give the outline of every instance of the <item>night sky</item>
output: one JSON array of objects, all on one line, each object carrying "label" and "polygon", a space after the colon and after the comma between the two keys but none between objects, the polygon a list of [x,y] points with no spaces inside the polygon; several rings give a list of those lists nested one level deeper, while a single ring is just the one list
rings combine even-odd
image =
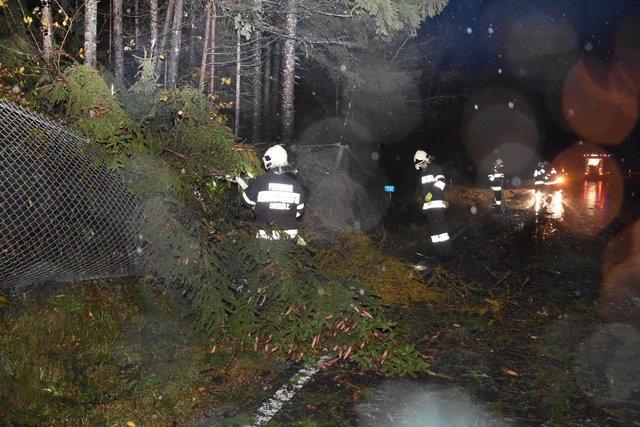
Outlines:
[{"label": "night sky", "polygon": [[466,50],[468,73],[484,75],[478,86],[470,91],[460,129],[462,142],[475,169],[482,170],[497,156],[505,157],[513,172],[524,171],[541,158],[550,160],[570,156],[566,152],[598,150],[612,152],[628,164],[639,161],[638,116],[638,95],[640,91],[640,0],[503,0],[485,1],[451,0],[443,13],[425,23],[418,37],[442,37],[451,52]]}]

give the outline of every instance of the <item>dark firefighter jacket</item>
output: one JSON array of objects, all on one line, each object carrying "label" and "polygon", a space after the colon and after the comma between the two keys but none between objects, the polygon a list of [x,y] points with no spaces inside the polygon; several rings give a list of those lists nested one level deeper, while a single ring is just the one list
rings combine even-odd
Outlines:
[{"label": "dark firefighter jacket", "polygon": [[422,196],[425,197],[429,193],[433,194],[431,198],[428,202],[425,198],[422,210],[424,212],[430,209],[439,208],[446,208],[444,189],[446,185],[446,180],[441,167],[431,162],[421,173]]},{"label": "dark firefighter jacket", "polygon": [[490,189],[493,191],[502,191],[502,187],[504,179],[504,173],[502,172],[502,168],[494,167],[493,172],[494,173],[488,174],[489,179],[491,182]]},{"label": "dark firefighter jacket", "polygon": [[302,187],[297,180],[281,170],[276,171],[271,170],[255,179],[243,192],[243,201],[245,205],[255,210],[257,224],[263,228],[268,226],[285,230],[298,230],[297,218],[304,212],[304,199]]}]

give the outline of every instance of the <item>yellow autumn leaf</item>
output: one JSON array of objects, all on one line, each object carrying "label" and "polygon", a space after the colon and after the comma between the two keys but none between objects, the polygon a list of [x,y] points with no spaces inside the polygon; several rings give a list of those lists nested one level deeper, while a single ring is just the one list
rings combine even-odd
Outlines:
[{"label": "yellow autumn leaf", "polygon": [[6,4],[5,5],[4,1],[0,0],[0,7],[4,7]]},{"label": "yellow autumn leaf", "polygon": [[33,18],[29,16],[28,17],[24,17],[23,20],[27,25],[29,25],[33,22]]},{"label": "yellow autumn leaf", "polygon": [[124,49],[124,51],[129,51],[133,50],[128,46],[125,46]]}]

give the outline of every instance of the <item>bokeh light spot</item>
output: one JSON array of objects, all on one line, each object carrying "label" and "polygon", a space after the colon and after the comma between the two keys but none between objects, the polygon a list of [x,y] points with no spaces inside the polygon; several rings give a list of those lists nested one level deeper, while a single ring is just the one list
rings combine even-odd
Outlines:
[{"label": "bokeh light spot", "polygon": [[602,144],[611,145],[619,144],[630,133],[638,118],[638,98],[634,83],[622,67],[596,59],[582,59],[567,76],[564,85],[562,99],[562,109],[566,112],[565,119],[574,132],[586,141]]}]

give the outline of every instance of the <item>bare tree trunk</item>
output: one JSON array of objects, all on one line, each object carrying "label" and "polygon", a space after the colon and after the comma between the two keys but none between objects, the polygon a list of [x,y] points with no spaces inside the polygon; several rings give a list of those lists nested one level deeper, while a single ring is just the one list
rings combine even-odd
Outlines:
[{"label": "bare tree trunk", "polygon": [[53,22],[51,8],[51,0],[41,0],[42,10],[42,19],[41,26],[43,34],[43,58],[47,75],[52,68],[53,44]]},{"label": "bare tree trunk", "polygon": [[235,106],[235,114],[234,133],[234,137],[237,139],[239,135],[240,108],[241,72],[241,30],[239,26],[236,30],[236,83]]},{"label": "bare tree trunk", "polygon": [[[258,31],[256,31],[252,45],[252,75],[251,77],[252,83],[252,141],[255,143],[260,140],[262,102],[261,96],[262,92],[261,83],[261,71],[262,51],[261,47],[262,39],[262,34]],[[254,9],[255,13],[253,18],[255,23],[254,28],[260,28],[259,24],[262,17],[262,0],[254,0]]]},{"label": "bare tree trunk", "polygon": [[150,49],[150,53],[154,66],[154,70],[157,63],[158,41],[158,0],[150,0],[150,42],[151,44]]},{"label": "bare tree trunk", "polygon": [[282,64],[282,138],[284,142],[289,142],[293,140],[294,128],[294,98],[295,76],[295,62],[297,13],[297,0],[287,0],[287,6],[285,28],[285,33],[284,52]]},{"label": "bare tree trunk", "polygon": [[189,51],[189,69],[191,70],[195,68],[196,58],[196,47],[195,49],[196,41],[196,17],[195,2],[192,1],[190,4],[190,9],[189,13],[190,17],[190,43],[188,47]]},{"label": "bare tree trunk", "polygon": [[212,11],[213,5],[210,3],[208,3],[206,9],[205,35],[203,45],[201,62],[199,80],[199,86],[200,91],[204,91],[204,86],[205,82],[207,65],[209,44],[210,34],[210,30],[212,15]]},{"label": "bare tree trunk", "polygon": [[97,63],[96,52],[97,28],[97,8],[98,0],[85,0],[84,32],[84,63],[92,68],[96,68]]},{"label": "bare tree trunk", "polygon": [[[264,49],[264,59],[263,75],[262,77],[263,81],[262,83],[263,87],[262,118],[261,123],[269,123],[269,117],[271,110],[271,104],[269,101],[271,98],[271,66],[272,56],[271,49],[268,47]],[[268,138],[269,132],[268,126],[265,126],[266,135]]]},{"label": "bare tree trunk", "polygon": [[[169,0],[165,16],[162,32],[160,35],[160,39],[158,47],[157,54],[154,58],[154,63],[156,67],[156,71],[159,76],[161,68],[161,62],[159,60],[161,55],[164,55],[165,62],[165,66],[162,67],[166,69],[166,55],[164,51],[165,50],[166,42],[171,26],[173,16],[173,12],[175,8],[175,0]],[[166,88],[166,71],[165,74],[165,86]]]},{"label": "bare tree trunk", "polygon": [[180,55],[182,28],[183,4],[184,6],[183,0],[176,0],[175,5],[173,24],[173,28],[171,40],[171,48],[168,61],[168,68],[166,88],[169,90],[175,90],[177,86],[178,70]]},{"label": "bare tree trunk", "polygon": [[278,38],[274,43],[271,56],[272,71],[270,76],[271,80],[271,98],[265,98],[270,100],[270,109],[273,119],[270,121],[269,132],[270,139],[279,133],[279,128],[281,124],[280,107],[281,103],[280,82],[281,59],[282,47],[281,42]]},{"label": "bare tree trunk", "polygon": [[216,59],[215,55],[216,47],[216,31],[217,11],[217,7],[215,1],[213,1],[211,7],[212,5],[212,11],[210,31],[210,42],[211,50],[210,48],[209,77],[209,93],[213,93],[215,89],[215,67]]},{"label": "bare tree trunk", "polygon": [[119,83],[124,83],[124,64],[123,41],[123,27],[122,4],[122,0],[113,0],[112,5],[113,9],[112,13],[113,17],[112,42],[112,47],[114,55],[114,72],[115,78]]},{"label": "bare tree trunk", "polygon": [[140,42],[139,15],[139,0],[135,0],[134,7],[134,24],[135,28],[134,31],[134,35],[136,44],[137,46]]}]

